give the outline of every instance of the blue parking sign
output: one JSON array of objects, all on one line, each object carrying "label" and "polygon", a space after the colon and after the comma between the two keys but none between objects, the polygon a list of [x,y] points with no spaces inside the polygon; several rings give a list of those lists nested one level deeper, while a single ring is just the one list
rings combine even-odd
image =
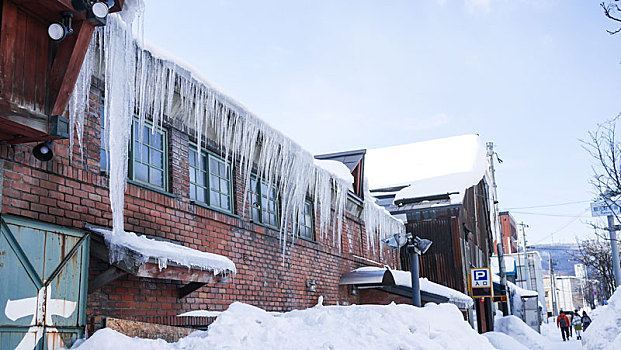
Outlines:
[{"label": "blue parking sign", "polygon": [[471,268],[471,284],[472,288],[491,288],[491,274],[489,268]]}]

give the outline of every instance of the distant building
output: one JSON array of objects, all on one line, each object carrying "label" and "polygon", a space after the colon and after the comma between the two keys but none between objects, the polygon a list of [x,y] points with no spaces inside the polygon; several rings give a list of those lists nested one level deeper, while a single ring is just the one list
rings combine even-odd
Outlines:
[{"label": "distant building", "polygon": [[[504,254],[510,254],[518,252],[518,239],[517,228],[516,223],[514,219],[508,211],[504,211],[499,213],[501,228],[503,243]],[[498,253],[497,245],[497,241],[494,239],[494,254],[497,255]]]}]

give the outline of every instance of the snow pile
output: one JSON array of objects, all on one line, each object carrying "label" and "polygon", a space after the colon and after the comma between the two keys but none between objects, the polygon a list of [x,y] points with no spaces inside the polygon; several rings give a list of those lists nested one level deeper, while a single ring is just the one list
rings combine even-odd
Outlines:
[{"label": "snow pile", "polygon": [[348,167],[343,163],[339,161],[331,160],[314,159],[314,164],[325,170],[336,177],[350,184],[350,188],[352,188],[354,180],[352,175]]},{"label": "snow pile", "polygon": [[530,350],[526,346],[522,345],[522,343],[508,335],[500,332],[488,332],[483,334],[497,350]]},{"label": "snow pile", "polygon": [[[110,197],[113,216],[113,232],[121,234],[123,230],[123,214],[127,167],[127,153],[132,121],[136,111],[138,122],[142,125],[148,115],[153,117],[153,129],[162,125],[165,115],[176,125],[195,136],[200,146],[206,137],[214,142],[228,160],[239,163],[246,182],[244,210],[246,210],[252,169],[268,183],[275,183],[278,189],[281,207],[281,240],[283,253],[288,239],[294,239],[294,232],[286,232],[287,227],[296,227],[308,194],[313,197],[316,212],[320,217],[319,232],[323,239],[332,228],[332,241],[340,250],[342,223],[348,190],[351,186],[351,179],[344,180],[341,173],[335,175],[315,165],[313,156],[291,140],[261,120],[236,101],[213,87],[192,70],[182,66],[175,60],[144,49],[133,36],[131,20],[125,20],[135,13],[140,17],[142,2],[138,1],[134,11],[109,14],[107,26],[98,28],[81,73],[85,77],[91,77],[94,60],[99,57],[105,80],[105,143],[109,145],[110,163]],[[373,242],[384,237],[404,230],[403,224],[375,205],[365,205],[365,211],[370,219],[365,225],[369,241]],[[83,116],[85,103],[77,99],[88,99],[86,78],[79,81],[74,98],[76,107],[70,110],[70,119],[76,129],[83,130]]]},{"label": "snow pile", "polygon": [[434,195],[451,193],[451,203],[461,203],[466,189],[478,183],[485,176],[488,169],[488,163],[485,146],[481,141],[478,135],[464,135],[377,149],[368,150],[365,157],[365,173],[369,180],[370,188],[375,189],[385,188],[402,185],[409,185],[397,193],[395,199],[418,198]]},{"label": "snow pile", "polygon": [[510,295],[511,309],[513,314],[519,318],[523,318],[523,308],[524,302],[522,298],[531,297],[538,297],[538,293],[535,291],[524,289],[509,281],[507,281],[507,288],[509,289]]},{"label": "snow pile", "polygon": [[430,304],[423,308],[417,308],[410,305],[404,305],[318,306],[304,310],[293,311],[281,314],[274,314],[246,304],[234,303],[216,319],[207,332],[196,332],[174,344],[169,344],[159,341],[132,339],[110,330],[100,330],[77,348],[82,350],[130,348],[134,350],[165,349],[169,350],[184,349],[344,349],[470,349],[475,350],[494,349],[486,338],[476,333],[463,318],[461,313],[454,305],[446,304],[438,305]]},{"label": "snow pile", "polygon": [[495,332],[500,332],[512,337],[527,348],[533,350],[544,350],[549,349],[553,346],[546,338],[531,328],[519,318],[510,314],[509,316],[495,318],[494,328]]},{"label": "snow pile", "polygon": [[139,236],[132,232],[124,232],[121,234],[113,234],[112,231],[98,228],[91,229],[101,234],[109,248],[110,252],[110,261],[114,262],[123,260],[130,256],[130,252],[137,253],[140,258],[140,263],[144,263],[152,258],[158,261],[159,269],[165,269],[170,261],[183,266],[197,268],[203,270],[213,271],[214,275],[222,274],[227,275],[236,274],[236,265],[229,259],[220,255],[204,252],[168,242],[150,239],[145,236]]},{"label": "snow pile", "polygon": [[218,317],[222,312],[218,311],[200,310],[195,310],[176,315],[179,317]]},{"label": "snow pile", "polygon": [[584,333],[582,342],[585,349],[600,349],[604,350],[621,349],[621,289],[618,289],[608,301],[608,305],[598,312],[596,316],[592,315],[592,323]]}]

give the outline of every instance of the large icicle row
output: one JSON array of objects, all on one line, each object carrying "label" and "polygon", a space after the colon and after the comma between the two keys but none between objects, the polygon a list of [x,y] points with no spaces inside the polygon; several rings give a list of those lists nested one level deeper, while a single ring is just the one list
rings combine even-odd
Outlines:
[{"label": "large icicle row", "polygon": [[[110,156],[110,196],[112,205],[114,232],[123,231],[123,213],[127,168],[127,152],[132,120],[136,111],[140,125],[147,119],[152,118],[154,128],[163,123],[164,116],[189,132],[193,132],[200,146],[205,138],[216,143],[225,158],[240,166],[245,178],[244,211],[248,207],[247,199],[251,175],[254,171],[267,182],[276,184],[281,202],[281,240],[283,251],[289,238],[293,239],[299,216],[303,213],[305,201],[309,194],[314,200],[315,212],[319,217],[319,235],[324,240],[331,228],[334,245],[341,249],[342,227],[350,184],[343,180],[314,165],[313,156],[291,140],[252,114],[239,103],[211,86],[196,73],[155,52],[142,48],[132,36],[132,26],[117,14],[110,14],[107,26],[96,37],[98,42],[89,49],[89,55],[96,52],[96,47],[102,48],[104,57],[106,122],[105,129],[109,136]],[[369,241],[374,247],[378,239],[403,231],[403,225],[374,203],[368,195],[364,205],[364,217]]]}]

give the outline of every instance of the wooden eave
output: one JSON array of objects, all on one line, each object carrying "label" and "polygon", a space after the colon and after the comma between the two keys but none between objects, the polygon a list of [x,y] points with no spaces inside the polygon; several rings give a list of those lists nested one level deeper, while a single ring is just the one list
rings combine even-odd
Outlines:
[{"label": "wooden eave", "polygon": [[168,262],[166,267],[160,268],[157,260],[151,257],[147,262],[142,262],[141,255],[137,252],[129,250],[125,259],[110,264],[110,251],[104,241],[103,237],[97,232],[92,230],[95,226],[85,225],[93,234],[91,236],[91,256],[110,265],[109,269],[89,282],[89,293],[93,292],[114,280],[124,275],[128,274],[140,277],[156,279],[180,281],[186,283],[182,287],[178,288],[178,297],[181,298],[208,283],[227,283],[230,277],[225,274],[214,274],[213,271],[179,265],[173,262]]}]

